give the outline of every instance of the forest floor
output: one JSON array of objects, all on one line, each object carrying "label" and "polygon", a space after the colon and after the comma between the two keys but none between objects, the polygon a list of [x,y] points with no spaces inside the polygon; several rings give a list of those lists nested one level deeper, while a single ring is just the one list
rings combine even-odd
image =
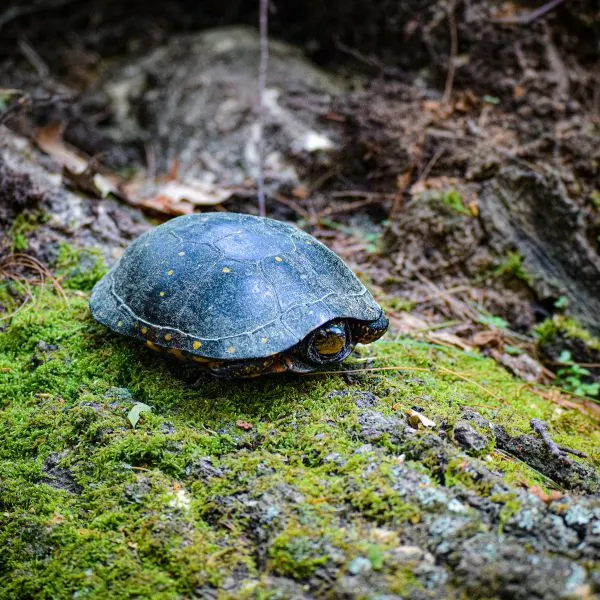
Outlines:
[{"label": "forest floor", "polygon": [[199,13],[182,2],[141,12],[136,2],[12,3],[0,11],[0,275],[0,585],[6,598],[544,598],[593,598],[600,593],[600,321],[600,53],[600,7],[578,1],[558,3],[544,15],[525,3],[400,2],[396,7],[290,2],[271,17],[274,36],[265,106],[269,216],[297,223],[341,255],[366,283],[390,316],[391,330],[381,341],[357,351],[337,372],[226,383],[208,379],[193,387],[153,353],[108,332],[91,319],[87,305],[90,290],[130,241],[154,224],[191,211],[228,210],[256,213],[255,91],[259,39],[245,24],[256,18],[239,7]]}]

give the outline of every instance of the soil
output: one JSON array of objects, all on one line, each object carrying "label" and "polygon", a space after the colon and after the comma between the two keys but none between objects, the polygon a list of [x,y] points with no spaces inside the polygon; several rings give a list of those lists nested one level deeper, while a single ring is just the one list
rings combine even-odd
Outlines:
[{"label": "soil", "polygon": [[[273,41],[265,109],[266,184],[269,216],[298,223],[342,256],[373,290],[390,315],[393,333],[428,348],[427,360],[444,347],[467,357],[490,356],[509,382],[513,375],[534,387],[536,409],[513,407],[524,425],[517,431],[491,411],[456,407],[453,394],[435,432],[417,432],[403,409],[428,410],[428,396],[416,391],[400,413],[386,400],[399,379],[367,373],[346,374],[344,388],[306,392],[299,427],[308,440],[313,417],[326,419],[313,407],[338,399],[353,417],[336,444],[314,455],[303,445],[300,475],[317,487],[343,480],[343,501],[325,500],[323,539],[304,504],[322,502],[323,493],[296,484],[286,453],[284,478],[272,478],[269,434],[279,439],[276,454],[296,450],[293,425],[262,432],[211,431],[229,450],[210,448],[170,471],[163,461],[147,476],[150,457],[124,489],[121,500],[142,510],[162,494],[156,478],[173,476],[182,488],[210,487],[198,513],[225,554],[241,543],[248,560],[221,567],[224,577],[181,575],[172,597],[361,597],[592,598],[600,592],[598,455],[559,455],[527,424],[543,412],[562,436],[596,436],[597,421],[570,423],[572,413],[597,413],[600,346],[600,55],[600,2],[562,1],[544,13],[544,3],[446,0],[318,3],[298,0],[275,6],[270,16]],[[257,152],[256,79],[260,41],[255,30],[256,9],[238,1],[223,7],[216,3],[88,0],[8,0],[0,10],[0,272],[9,286],[0,298],[0,312],[32,295],[14,282],[53,275],[81,300],[105,265],[111,265],[130,241],[157,222],[192,211],[229,210],[256,213]],[[66,401],[106,423],[88,441],[76,417],[64,416],[61,426],[74,443],[54,445],[38,457],[38,483],[85,503],[96,472],[76,448],[88,448],[101,465],[100,445],[120,465],[115,413],[151,388],[125,364],[130,351],[114,346],[107,358],[74,335],[64,363],[70,377],[113,386],[100,369],[92,378],[69,362],[80,343],[94,360],[108,360],[120,383],[104,396]],[[63,401],[54,377],[42,373],[61,361],[61,336],[36,340],[28,355],[9,347],[33,371],[58,407]],[[167,545],[194,546],[199,522],[190,523],[176,487],[168,517],[153,534]],[[544,492],[488,465],[500,455],[525,466],[550,485]],[[167,403],[152,435],[177,437],[182,448],[195,448],[194,425],[169,422]],[[367,529],[371,545],[400,536],[381,559],[352,545]],[[15,544],[12,567],[0,564],[0,581],[21,570],[21,552]],[[11,344],[30,323],[0,320]],[[240,418],[271,423],[274,414],[244,414],[244,401],[234,407]],[[398,384],[416,389],[430,385],[429,374]],[[69,321],[74,333],[91,326],[79,313]],[[49,564],[50,544],[31,541]],[[16,585],[13,598],[29,598],[26,585]],[[144,559],[155,566],[161,561],[149,550]],[[21,505],[0,502],[9,515]],[[83,161],[84,169],[74,173],[72,160]],[[48,534],[28,523],[34,537]],[[241,476],[249,455],[251,476]],[[324,480],[313,484],[314,466]],[[7,424],[24,433],[20,420]],[[391,359],[402,364],[405,349]],[[453,374],[453,358],[442,367]]]}]

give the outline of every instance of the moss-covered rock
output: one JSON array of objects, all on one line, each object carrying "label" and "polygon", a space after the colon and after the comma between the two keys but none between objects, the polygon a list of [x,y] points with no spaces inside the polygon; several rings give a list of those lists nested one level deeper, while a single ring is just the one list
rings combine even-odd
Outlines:
[{"label": "moss-covered rock", "polygon": [[[591,590],[594,580],[588,573],[598,556],[600,505],[597,494],[600,433],[591,416],[558,407],[513,378],[488,358],[407,338],[383,341],[361,351],[384,370],[277,377],[241,382],[204,379],[193,387],[176,375],[177,368],[150,351],[105,330],[89,317],[86,292],[101,272],[94,260],[92,275],[63,250],[61,263],[68,286],[67,303],[47,287],[36,292],[36,300],[9,320],[0,337],[0,581],[3,598],[208,598],[347,597],[462,598],[501,597],[525,564],[541,575],[521,586],[516,597],[556,598]],[[547,492],[558,487],[544,472],[545,446],[531,443],[532,456],[518,459],[497,448],[499,427],[504,445],[513,439],[538,441],[528,425],[531,417],[548,421],[554,441],[589,456],[572,458],[580,478],[563,477],[561,486],[573,485],[584,496],[558,498],[548,504],[522,488],[535,486]],[[486,442],[468,454],[453,440],[466,423]],[[138,401],[150,406],[134,427],[127,416]],[[430,429],[405,416],[409,408],[436,422]]]}]

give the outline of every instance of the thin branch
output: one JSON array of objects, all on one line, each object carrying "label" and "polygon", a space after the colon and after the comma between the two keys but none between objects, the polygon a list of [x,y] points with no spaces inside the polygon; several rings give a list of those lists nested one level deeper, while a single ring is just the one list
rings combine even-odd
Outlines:
[{"label": "thin branch", "polygon": [[450,103],[454,82],[458,50],[458,36],[456,20],[456,0],[449,0],[448,7],[448,24],[450,32],[450,57],[444,92],[442,100],[442,104],[447,105]]},{"label": "thin branch", "polygon": [[265,186],[264,180],[265,176],[265,155],[264,132],[264,98],[266,86],[268,63],[268,0],[260,0],[260,15],[259,19],[260,37],[260,55],[258,89],[259,96],[258,101],[258,150],[259,158],[258,193],[259,213],[261,217],[266,217]]}]

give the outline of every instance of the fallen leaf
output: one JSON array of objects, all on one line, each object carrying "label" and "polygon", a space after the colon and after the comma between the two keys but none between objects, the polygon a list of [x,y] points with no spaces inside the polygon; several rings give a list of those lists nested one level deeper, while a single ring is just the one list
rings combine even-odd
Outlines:
[{"label": "fallen leaf", "polygon": [[303,200],[307,198],[308,196],[308,190],[305,186],[301,185],[296,185],[292,190],[292,194],[295,198]]},{"label": "fallen leaf", "polygon": [[404,313],[391,313],[388,315],[392,326],[395,331],[401,334],[406,335],[416,334],[417,333],[422,332],[428,328],[428,323],[424,320],[414,315],[402,312]]},{"label": "fallen leaf", "polygon": [[96,172],[91,166],[86,167],[82,172],[72,171],[66,164],[63,168],[63,175],[79,190],[99,198],[106,198],[110,193],[118,197],[122,197],[119,187],[119,182],[117,178],[106,176]]},{"label": "fallen leaf", "polygon": [[546,504],[550,504],[550,503],[563,497],[563,494],[557,490],[553,490],[548,494],[538,486],[532,486],[527,490],[532,494],[539,498],[543,502]]},{"label": "fallen leaf", "polygon": [[48,126],[37,129],[35,133],[35,139],[36,143],[41,150],[52,157],[62,166],[67,167],[70,171],[80,173],[84,171],[88,165],[88,161],[77,153],[65,145],[63,138],[64,125],[55,121]]},{"label": "fallen leaf", "polygon": [[235,191],[229,189],[219,188],[214,185],[201,182],[186,183],[170,180],[151,182],[141,179],[124,184],[123,189],[130,204],[148,208],[169,215],[181,215],[193,213],[196,206],[215,206],[229,199]]},{"label": "fallen leaf", "polygon": [[471,339],[471,345],[478,347],[496,347],[504,345],[504,337],[502,332],[496,329],[481,331],[475,334]]},{"label": "fallen leaf", "polygon": [[541,364],[527,354],[522,354],[518,356],[512,356],[504,352],[494,350],[490,353],[492,357],[514,375],[525,381],[533,383],[539,383],[546,382],[545,370]]},{"label": "fallen leaf", "polygon": [[408,409],[406,412],[409,418],[409,422],[412,427],[416,429],[421,425],[425,427],[430,428],[436,427],[436,423],[421,413],[412,409]]},{"label": "fallen leaf", "polygon": [[426,335],[428,340],[433,343],[437,343],[441,345],[454,347],[462,350],[469,351],[473,349],[466,341],[453,334],[446,332],[440,332],[430,332]]},{"label": "fallen leaf", "polygon": [[35,139],[38,146],[42,151],[51,156],[62,166],[62,174],[78,189],[96,197],[103,198],[111,194],[120,196],[118,179],[103,175],[97,172],[90,161],[75,150],[67,146],[63,139],[64,125],[56,122],[36,130]]},{"label": "fallen leaf", "polygon": [[127,417],[133,428],[135,428],[139,420],[141,412],[148,412],[152,411],[152,407],[146,404],[140,402],[136,402],[128,414]]},{"label": "fallen leaf", "polygon": [[238,420],[236,423],[236,426],[241,429],[245,431],[251,430],[253,427],[253,425],[249,423],[242,420]]}]

